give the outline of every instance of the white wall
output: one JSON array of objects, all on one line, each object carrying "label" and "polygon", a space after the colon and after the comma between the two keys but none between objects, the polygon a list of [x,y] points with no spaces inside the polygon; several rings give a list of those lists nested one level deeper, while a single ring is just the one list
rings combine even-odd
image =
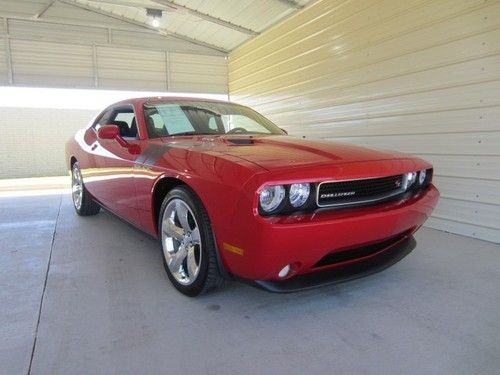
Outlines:
[{"label": "white wall", "polygon": [[64,152],[65,141],[78,130],[90,122],[98,110],[83,109],[39,108],[12,107],[0,107],[0,178],[33,177],[67,175]]},{"label": "white wall", "polygon": [[339,140],[412,153],[432,162],[435,167],[435,181],[442,194],[438,207],[427,224],[432,227],[500,243],[500,2],[484,0],[443,0],[439,1],[401,0],[321,0],[257,37],[231,53],[229,63],[229,86],[231,100],[252,106],[269,117],[292,134]]}]

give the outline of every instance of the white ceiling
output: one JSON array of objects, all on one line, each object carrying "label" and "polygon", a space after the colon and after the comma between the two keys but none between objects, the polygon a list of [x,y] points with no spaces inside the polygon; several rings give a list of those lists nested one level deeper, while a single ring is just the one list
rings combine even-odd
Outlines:
[{"label": "white ceiling", "polygon": [[[59,22],[110,27],[116,27],[118,23],[153,30],[162,35],[178,38],[223,52],[229,52],[246,41],[258,35],[264,30],[302,8],[315,0],[0,0],[0,17],[29,19],[47,22]],[[151,27],[146,12],[146,7],[164,11],[158,28]],[[87,10],[85,18],[81,16],[81,9]]]}]

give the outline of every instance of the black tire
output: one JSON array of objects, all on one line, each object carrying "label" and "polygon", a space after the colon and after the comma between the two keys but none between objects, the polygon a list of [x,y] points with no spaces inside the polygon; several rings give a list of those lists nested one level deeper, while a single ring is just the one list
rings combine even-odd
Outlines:
[{"label": "black tire", "polygon": [[[178,186],[167,193],[160,208],[158,226],[159,239],[161,246],[164,267],[170,280],[176,289],[183,294],[192,297],[206,293],[222,287],[226,284],[226,280],[221,275],[217,260],[217,250],[209,218],[207,213],[201,201],[192,190],[185,186]],[[174,200],[180,200],[186,204],[190,210],[190,214],[194,217],[194,223],[199,229],[201,249],[199,247],[200,255],[199,270],[196,277],[189,285],[185,285],[178,281],[171,271],[167,263],[164,237],[162,233],[162,226],[166,209],[169,203]],[[185,259],[182,267],[186,267]]]},{"label": "black tire", "polygon": [[[72,183],[72,197],[74,208],[78,215],[83,216],[90,216],[98,214],[101,208],[99,204],[95,202],[91,196],[86,189],[83,180],[78,161],[72,165],[71,177]],[[80,185],[81,190],[80,193],[80,201],[76,197],[75,193],[75,189],[76,185]]]}]

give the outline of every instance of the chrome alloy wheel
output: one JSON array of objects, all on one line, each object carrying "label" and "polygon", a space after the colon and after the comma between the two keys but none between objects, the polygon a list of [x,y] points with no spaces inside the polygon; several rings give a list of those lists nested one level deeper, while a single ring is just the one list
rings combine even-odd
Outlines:
[{"label": "chrome alloy wheel", "polygon": [[83,183],[81,173],[77,165],[75,164],[72,169],[72,196],[75,207],[78,211],[81,208],[83,196]]},{"label": "chrome alloy wheel", "polygon": [[170,272],[177,281],[183,285],[190,285],[195,281],[199,273],[200,269],[202,253],[199,226],[192,211],[184,201],[175,197],[167,205],[164,212],[161,224],[161,234],[163,250],[166,262]]}]

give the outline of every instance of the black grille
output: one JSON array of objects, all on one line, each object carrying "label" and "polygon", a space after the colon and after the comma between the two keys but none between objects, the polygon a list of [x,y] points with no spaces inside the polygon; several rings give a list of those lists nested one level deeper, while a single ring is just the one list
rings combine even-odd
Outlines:
[{"label": "black grille", "polygon": [[347,206],[367,203],[385,199],[396,195],[400,193],[404,192],[403,185],[403,176],[400,175],[386,177],[370,179],[353,180],[334,182],[326,182],[319,185],[317,200],[318,206],[322,207],[329,206]]},{"label": "black grille", "polygon": [[333,252],[325,256],[313,266],[316,267],[321,267],[331,265],[361,258],[372,255],[393,245],[401,240],[410,234],[412,230],[410,230],[380,242],[356,248],[345,250]]}]

